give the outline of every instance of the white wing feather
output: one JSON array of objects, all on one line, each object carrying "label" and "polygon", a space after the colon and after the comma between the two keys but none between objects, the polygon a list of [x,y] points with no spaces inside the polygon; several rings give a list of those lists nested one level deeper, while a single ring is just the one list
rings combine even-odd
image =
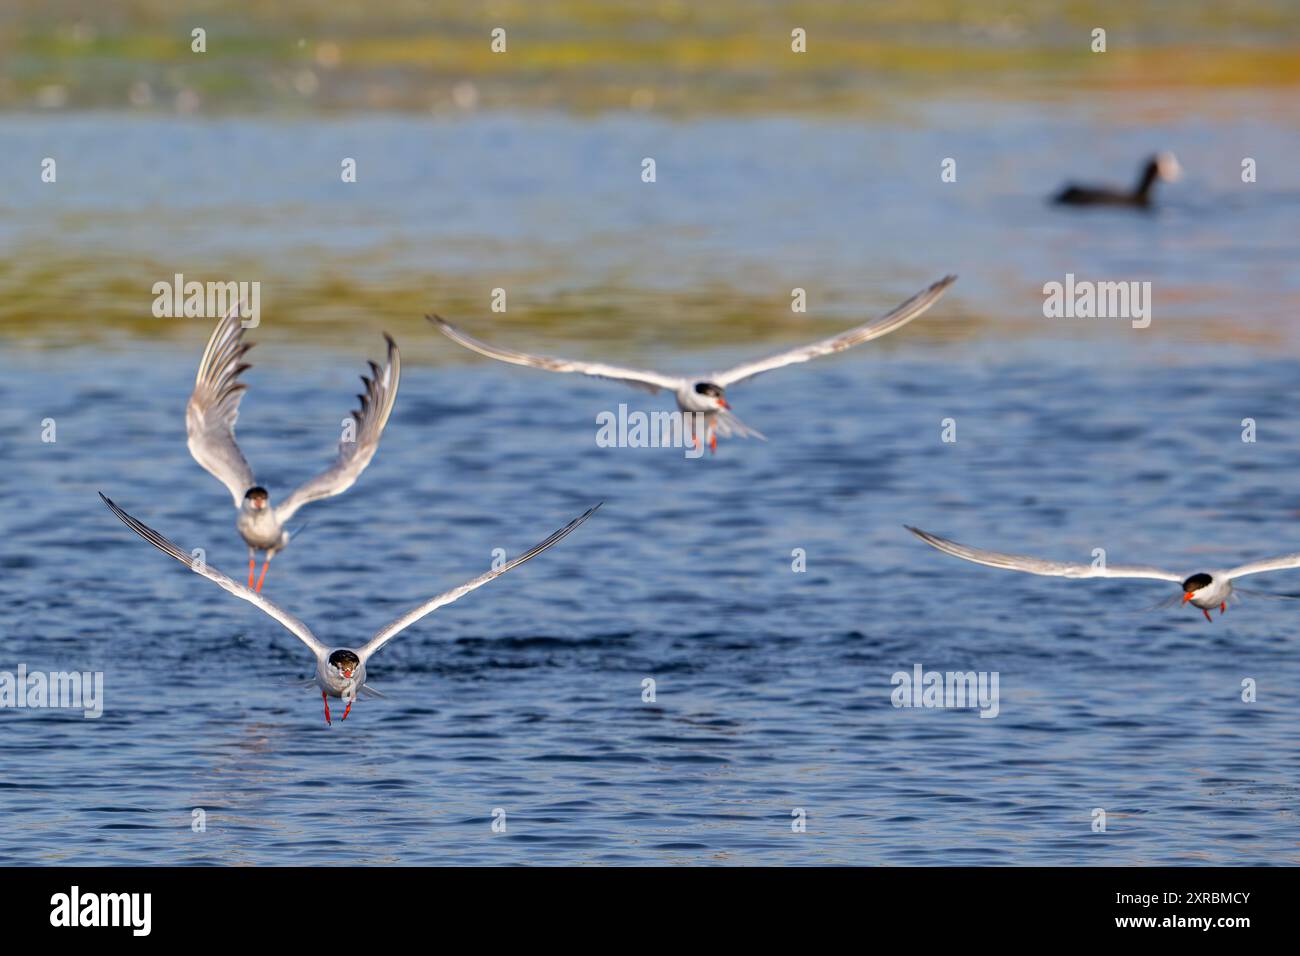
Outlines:
[{"label": "white wing feather", "polygon": [[1114,565],[1098,566],[1082,563],[1054,562],[1032,557],[990,551],[969,547],[910,526],[905,526],[910,532],[940,551],[962,559],[983,565],[1040,575],[1073,578],[1126,578],[1168,580],[1181,583],[1185,577],[1176,573],[1148,566],[1126,565]]},{"label": "white wing feather", "polygon": [[159,533],[124,511],[101,492],[100,497],[111,510],[133,531],[160,550],[184,564],[193,571],[211,580],[230,593],[254,605],[279,622],[308,646],[319,659],[329,652],[327,647],[318,640],[303,622],[258,593],[234,581],[213,567],[197,560]]},{"label": "white wing feather", "polygon": [[236,443],[234,429],[243,393],[248,386],[239,380],[240,374],[251,366],[241,360],[253,345],[242,342],[243,328],[239,315],[239,308],[236,304],[216,326],[207,344],[198,369],[194,388],[186,408],[188,447],[197,462],[226,486],[231,493],[236,507],[240,506],[248,489],[256,484],[252,470]]},{"label": "white wing feather", "polygon": [[562,373],[578,372],[590,376],[615,380],[655,393],[662,389],[677,390],[686,384],[684,379],[646,370],[630,369],[611,365],[532,355],[487,344],[463,332],[436,315],[428,315],[427,319],[438,327],[446,336],[466,348],[491,358],[508,363]]},{"label": "white wing feather", "polygon": [[833,337],[762,359],[745,363],[726,371],[715,373],[709,380],[724,388],[767,371],[841,351],[887,334],[903,326],[929,309],[956,279],[956,275],[949,275],[915,295],[885,315]]},{"label": "white wing feather", "polygon": [[1300,567],[1300,553],[1294,553],[1278,557],[1263,559],[1242,565],[1224,572],[1231,579],[1248,575],[1272,571],[1292,569]]},{"label": "white wing feather", "polygon": [[443,593],[417,606],[382,628],[357,652],[363,662],[400,632],[438,608],[451,603],[541,553],[568,535],[588,518],[599,508],[598,504],[520,556],[461,585]]},{"label": "white wing feather", "polygon": [[387,361],[382,370],[373,362],[369,363],[371,377],[361,376],[366,392],[357,396],[361,407],[351,415],[356,425],[352,441],[341,441],[337,458],[329,469],[300,486],[275,507],[275,517],[280,524],[287,522],[300,508],[310,502],[342,493],[352,486],[374,456],[395,402],[400,379],[400,355],[393,339],[385,333],[388,348]]}]

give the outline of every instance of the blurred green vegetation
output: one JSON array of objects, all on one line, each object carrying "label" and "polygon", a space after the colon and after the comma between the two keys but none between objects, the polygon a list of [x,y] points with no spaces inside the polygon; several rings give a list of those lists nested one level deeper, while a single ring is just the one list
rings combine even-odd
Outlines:
[{"label": "blurred green vegetation", "polygon": [[[1300,85],[1300,19],[1296,0],[1225,2],[864,0],[854,2],[534,0],[275,0],[5,0],[0,7],[0,111],[33,111],[48,117],[79,110],[321,117],[389,110],[423,115],[487,110],[640,111],[670,115],[776,113],[902,115],[917,101],[1041,101],[1044,112],[1082,97],[1150,109],[1164,91],[1193,92],[1180,103],[1210,102],[1200,91],[1270,89],[1255,107],[1262,117]],[[473,328],[487,320],[485,289],[498,285],[532,291],[511,302],[511,322],[529,327],[526,346],[558,336],[608,341],[608,358],[630,360],[663,342],[666,327],[679,347],[731,344],[741,328],[748,339],[782,342],[807,336],[809,320],[793,317],[773,275],[735,274],[715,284],[647,286],[645,274],[623,275],[533,254],[510,266],[490,248],[500,240],[512,254],[528,240],[466,235],[484,251],[452,269],[392,267],[384,242],[339,253],[248,255],[227,220],[230,250],[197,260],[182,238],[168,257],[149,244],[99,242],[105,223],[135,221],[114,209],[9,204],[0,195],[0,217],[21,208],[28,221],[0,266],[0,340],[40,346],[150,337],[190,340],[192,322],[154,320],[147,312],[151,282],[179,271],[206,277],[254,276],[265,282],[266,339],[307,335],[320,344],[355,342],[357,323],[391,331],[414,349],[447,355],[446,343],[427,329],[421,315],[432,306]],[[945,302],[942,321],[919,323],[905,334],[942,338],[968,336],[995,317],[1003,333],[1021,321],[1005,315],[999,299],[978,299],[962,284]],[[819,301],[818,332],[832,331],[895,304],[893,300],[855,301],[827,288]],[[1003,285],[1028,300],[1042,277],[1010,269]],[[1234,291],[1188,280],[1187,296],[1228,302]],[[807,30],[809,53],[792,54],[789,35],[796,26]],[[508,53],[493,54],[489,34],[496,26],[507,30]],[[1213,334],[1241,342],[1241,325],[1224,318]],[[1107,30],[1108,53],[1090,52],[1091,30]],[[207,31],[207,53],[191,53],[191,30]],[[271,230],[291,248],[304,237],[289,227]],[[165,204],[139,217],[160,216],[163,230],[172,211]],[[1277,123],[1294,128],[1289,110]]]},{"label": "blurred green vegetation", "polygon": [[[969,90],[1050,97],[1086,86],[1096,89],[1290,86],[1300,82],[1300,18],[1293,0],[1234,2],[1099,0],[1095,2],[908,0],[806,3],[753,0],[618,2],[611,0],[491,0],[469,3],[440,0],[118,0],[7,0],[0,16],[0,109],[115,108],[239,111],[452,110],[475,108],[598,110],[638,108],[665,112],[869,109],[900,93]],[[790,52],[790,32],[797,26],[808,31],[808,54]],[[1108,51],[1103,57],[1090,52],[1090,30],[1107,29]],[[507,30],[507,54],[492,53],[489,34],[497,26]],[[207,31],[207,53],[192,53],[190,36],[196,26]]]},{"label": "blurred green vegetation", "polygon": [[[716,283],[683,288],[647,290],[599,279],[541,296],[517,296],[505,317],[490,313],[484,279],[479,275],[396,273],[381,280],[337,262],[307,273],[281,274],[232,256],[227,273],[264,275],[258,339],[273,343],[308,342],[313,348],[355,350],[358,336],[391,332],[401,344],[405,356],[423,361],[479,361],[449,344],[424,318],[431,310],[482,335],[502,337],[501,326],[523,330],[511,344],[544,349],[547,341],[605,345],[604,358],[636,363],[664,348],[668,332],[673,350],[736,345],[738,334],[753,347],[770,342],[773,349],[792,340],[834,333],[894,306],[910,289],[874,292],[874,300],[830,292],[821,296],[817,318],[790,312],[788,295],[760,284]],[[19,259],[0,259],[0,343],[10,347],[114,346],[135,339],[186,346],[209,319],[152,317],[150,282],[169,278],[174,265],[122,254],[61,254],[43,248]],[[966,339],[990,321],[963,308],[959,294],[946,298],[943,323],[919,323],[906,334],[934,341]],[[526,289],[531,275],[495,270],[493,280],[515,289]]]}]

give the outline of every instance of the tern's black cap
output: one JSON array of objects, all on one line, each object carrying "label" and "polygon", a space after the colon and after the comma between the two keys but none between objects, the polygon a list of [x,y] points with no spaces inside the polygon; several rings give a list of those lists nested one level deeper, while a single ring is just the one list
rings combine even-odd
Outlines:
[{"label": "tern's black cap", "polygon": [[261,486],[253,486],[246,491],[245,498],[268,498],[269,494],[265,488]]},{"label": "tern's black cap", "polygon": [[331,665],[340,668],[346,668],[354,670],[360,663],[359,657],[352,651],[340,649],[332,652],[328,660]]},{"label": "tern's black cap", "polygon": [[1205,587],[1211,584],[1213,580],[1210,574],[1203,573],[1199,573],[1189,577],[1183,582],[1182,586],[1185,592],[1192,592]]},{"label": "tern's black cap", "polygon": [[695,385],[695,393],[715,397],[722,397],[724,390],[719,386],[713,383],[707,382],[700,382]]}]

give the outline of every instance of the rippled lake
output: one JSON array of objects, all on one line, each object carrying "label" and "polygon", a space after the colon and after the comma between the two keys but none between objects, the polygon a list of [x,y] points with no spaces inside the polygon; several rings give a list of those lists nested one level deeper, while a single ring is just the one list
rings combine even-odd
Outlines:
[{"label": "rippled lake", "polygon": [[[956,562],[908,536],[904,522],[978,545],[1085,562],[1099,546],[1111,559],[1193,571],[1299,549],[1297,325],[1297,108],[1281,99],[1225,97],[1183,103],[1160,98],[1053,109],[949,100],[875,122],[771,117],[671,121],[633,115],[273,120],[25,116],[5,124],[0,205],[0,669],[103,671],[104,713],[0,708],[0,863],[534,863],[963,864],[1300,863],[1297,604],[1249,597],[1209,624],[1189,608],[1150,609],[1170,592],[1159,583],[1039,579]],[[366,358],[380,358],[385,328],[403,347],[402,390],[377,457],[351,492],[303,511],[309,527],[272,565],[266,593],[333,643],[355,643],[412,605],[529,546],[598,500],[602,511],[554,550],[410,628],[372,660],[369,680],[388,697],[358,702],[347,722],[325,727],[307,651],[278,624],[139,542],[97,501],[97,490],[238,579],[247,561],[225,490],[188,456],[182,415],[208,324],[150,316],[151,284],[174,275],[263,280],[263,313],[238,435],[261,481],[277,496],[327,463]],[[950,270],[962,278],[932,311],[898,334],[846,354],[760,377],[730,393],[739,415],[770,441],[722,440],[716,457],[596,446],[601,411],[669,408],[662,396],[477,360],[437,334],[421,317],[435,308],[480,336],[524,349],[699,372],[834,332],[891,306]],[[1043,200],[1067,178],[1127,183],[1153,149],[1176,150],[1187,174],[1152,215],[1063,212]],[[1066,276],[1152,281],[1153,324],[1042,317],[1042,285]],[[998,672],[1000,711],[894,708],[892,674],[924,670]],[[1279,573],[1256,586],[1300,595],[1300,579]],[[38,180],[42,157],[58,157],[58,184]],[[1240,182],[1241,156],[1258,159],[1260,182]],[[358,183],[339,183],[341,158],[358,159]],[[809,313],[790,313],[791,288],[808,290]],[[494,287],[510,293],[506,316],[487,309]],[[942,158],[957,158],[957,183],[939,182]],[[644,156],[657,157],[657,183],[639,181]]]}]

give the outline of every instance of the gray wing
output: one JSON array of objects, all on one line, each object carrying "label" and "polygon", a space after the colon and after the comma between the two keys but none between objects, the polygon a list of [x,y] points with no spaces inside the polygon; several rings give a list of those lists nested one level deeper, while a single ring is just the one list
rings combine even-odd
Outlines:
[{"label": "gray wing", "polygon": [[965,560],[989,566],[1040,575],[1073,578],[1129,578],[1165,580],[1182,583],[1183,575],[1148,566],[1124,565],[1110,565],[1099,567],[1083,563],[1054,562],[1032,557],[990,551],[969,547],[910,526],[904,526],[913,534],[940,551]]},{"label": "gray wing", "polygon": [[100,497],[119,519],[141,537],[159,549],[187,566],[193,571],[211,580],[230,593],[254,605],[278,621],[308,646],[319,658],[328,652],[328,648],[318,640],[303,622],[258,593],[234,581],[216,569],[195,559],[161,534],[124,511],[101,492]]},{"label": "gray wing", "polygon": [[956,275],[949,275],[915,295],[885,315],[833,337],[762,359],[746,363],[726,371],[715,373],[710,380],[724,388],[762,373],[792,364],[805,362],[817,357],[841,351],[887,334],[903,326],[929,309],[956,279]]},{"label": "gray wing", "polygon": [[403,630],[438,608],[451,603],[541,553],[568,535],[587,519],[599,508],[599,503],[520,556],[461,585],[437,596],[412,609],[378,631],[358,652],[363,662],[392,638]]},{"label": "gray wing", "polygon": [[1300,566],[1300,552],[1287,555],[1260,560],[1242,565],[1224,572],[1231,580],[1246,575],[1272,571],[1292,569]]},{"label": "gray wing", "polygon": [[243,330],[237,303],[218,323],[209,340],[199,366],[194,388],[186,408],[186,421],[189,450],[196,461],[230,490],[236,507],[240,506],[248,489],[256,484],[252,470],[236,443],[234,431],[241,399],[247,385],[239,380],[240,374],[252,366],[241,360],[253,344],[242,342]]},{"label": "gray wing", "polygon": [[686,384],[684,379],[646,370],[631,369],[610,365],[532,355],[487,344],[468,335],[436,315],[427,315],[427,319],[434,324],[448,337],[462,346],[483,355],[503,362],[562,373],[578,372],[586,375],[614,380],[654,393],[662,389],[676,390]]},{"label": "gray wing", "polygon": [[301,507],[310,502],[342,493],[352,486],[376,453],[380,439],[393,408],[400,380],[400,356],[394,340],[385,332],[388,349],[386,365],[381,369],[373,362],[368,362],[372,377],[361,376],[366,392],[357,396],[361,407],[351,415],[355,423],[354,441],[340,441],[338,456],[329,469],[299,487],[275,508],[275,518],[282,524],[290,519]]}]

